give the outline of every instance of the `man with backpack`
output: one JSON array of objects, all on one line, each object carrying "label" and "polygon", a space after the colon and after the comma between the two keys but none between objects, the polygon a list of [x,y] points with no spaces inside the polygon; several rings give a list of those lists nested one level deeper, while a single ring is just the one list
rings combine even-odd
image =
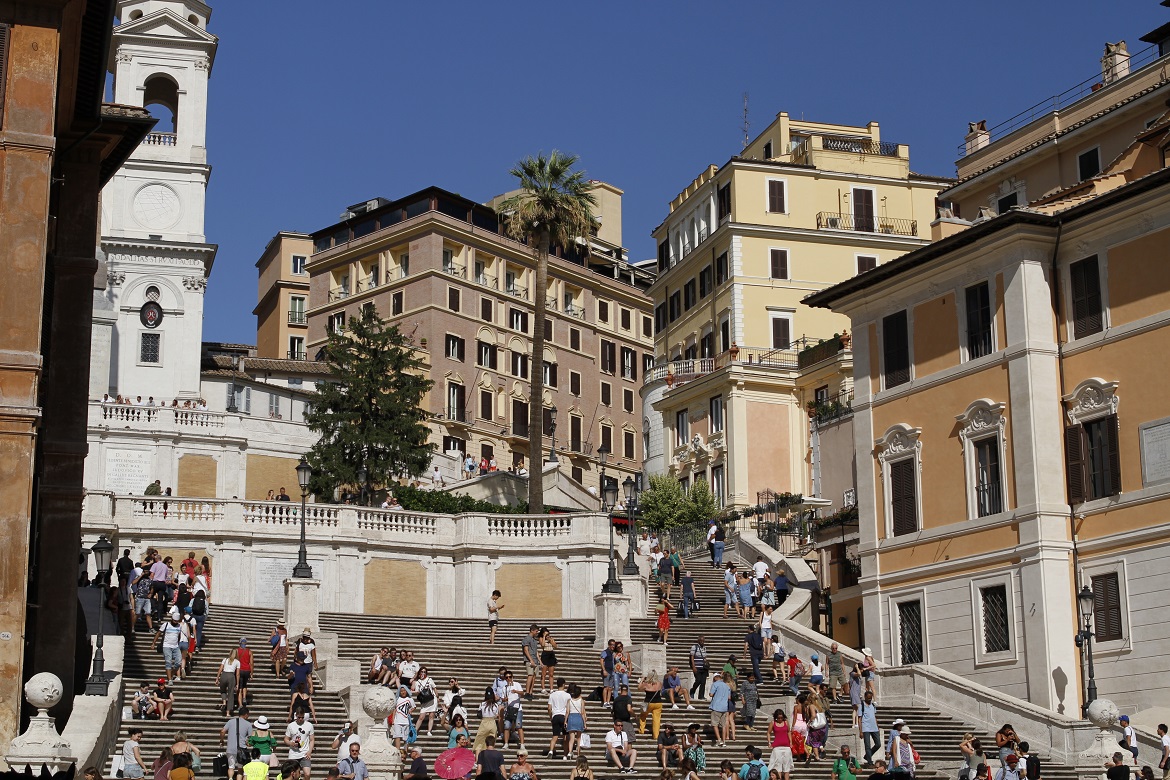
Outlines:
[{"label": "man with backpack", "polygon": [[851,756],[851,752],[849,746],[842,746],[840,749],[840,756],[834,760],[834,764],[832,770],[832,776],[833,780],[857,780],[856,776],[859,770],[859,766],[855,757]]},{"label": "man with backpack", "polygon": [[768,766],[761,760],[762,752],[759,748],[752,745],[747,745],[744,750],[745,756],[747,760],[741,767],[738,774],[739,780],[767,780],[768,774]]},{"label": "man with backpack", "polygon": [[1017,747],[1018,753],[1024,765],[1023,770],[1023,776],[1029,780],[1040,780],[1041,770],[1039,758],[1038,756],[1030,754],[1030,747],[1029,743],[1021,741]]}]

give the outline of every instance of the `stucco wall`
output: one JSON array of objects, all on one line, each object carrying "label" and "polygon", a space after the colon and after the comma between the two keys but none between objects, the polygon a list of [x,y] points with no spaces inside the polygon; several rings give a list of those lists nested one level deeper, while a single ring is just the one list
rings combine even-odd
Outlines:
[{"label": "stucco wall", "polygon": [[[563,580],[562,571],[553,563],[528,564],[502,563],[495,573],[495,589],[500,590],[506,607],[502,614],[506,618],[558,618],[562,616],[562,602]],[[486,605],[483,611],[486,618]]]},{"label": "stucco wall", "polygon": [[247,478],[244,498],[258,500],[264,499],[270,489],[277,492],[284,486],[289,495],[300,495],[295,469],[299,458],[287,458],[249,453],[246,457],[247,465]]},{"label": "stucco wall", "polygon": [[373,558],[365,566],[364,593],[364,610],[365,614],[396,615],[425,615],[427,610],[427,571],[419,561],[380,558]]},{"label": "stucco wall", "polygon": [[175,495],[182,496],[213,496],[217,494],[217,462],[214,456],[185,453],[178,458],[178,476],[176,486]]}]

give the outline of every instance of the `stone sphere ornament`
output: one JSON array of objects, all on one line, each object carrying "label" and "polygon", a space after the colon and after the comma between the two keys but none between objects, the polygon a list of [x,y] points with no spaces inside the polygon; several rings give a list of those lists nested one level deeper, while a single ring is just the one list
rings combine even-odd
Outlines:
[{"label": "stone sphere ornament", "polygon": [[1098,698],[1088,705],[1086,713],[1087,719],[1094,725],[1102,729],[1113,729],[1119,724],[1120,713],[1119,709],[1111,700]]},{"label": "stone sphere ornament", "polygon": [[396,699],[395,693],[391,689],[381,686],[372,686],[365,693],[362,700],[362,706],[365,713],[376,721],[385,719],[393,712]]},{"label": "stone sphere ornament", "polygon": [[41,672],[31,677],[24,686],[25,697],[31,705],[42,711],[49,709],[57,704],[63,696],[63,686],[61,680],[54,674],[47,672]]}]

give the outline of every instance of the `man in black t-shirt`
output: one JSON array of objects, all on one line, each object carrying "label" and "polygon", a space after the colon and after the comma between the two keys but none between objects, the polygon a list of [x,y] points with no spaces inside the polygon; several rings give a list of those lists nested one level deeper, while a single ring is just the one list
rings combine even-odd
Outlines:
[{"label": "man in black t-shirt", "polygon": [[1113,754],[1112,763],[1106,763],[1105,765],[1107,780],[1130,780],[1131,773],[1130,769],[1125,763],[1123,755],[1120,751]]},{"label": "man in black t-shirt", "polygon": [[670,756],[674,754],[674,764],[680,764],[683,757],[683,750],[678,737],[672,724],[664,724],[657,740],[658,745],[657,749],[659,764],[664,769],[668,768]]},{"label": "man in black t-shirt", "polygon": [[867,777],[866,780],[889,780],[890,776],[887,772],[887,761],[879,759],[874,762],[874,772]]},{"label": "man in black t-shirt", "polygon": [[486,748],[479,753],[476,768],[476,776],[502,777],[502,769],[505,759],[504,754],[495,749],[495,736],[487,736],[486,741]]},{"label": "man in black t-shirt", "polygon": [[403,775],[403,780],[427,780],[428,776],[428,770],[426,762],[422,757],[421,748],[417,745],[412,745],[410,749],[410,762],[409,769]]},{"label": "man in black t-shirt", "polygon": [[633,743],[635,730],[633,727],[633,702],[629,692],[628,686],[623,684],[619,689],[619,695],[613,699],[613,719],[616,721],[622,721],[624,725],[624,730],[628,738],[630,743]]}]

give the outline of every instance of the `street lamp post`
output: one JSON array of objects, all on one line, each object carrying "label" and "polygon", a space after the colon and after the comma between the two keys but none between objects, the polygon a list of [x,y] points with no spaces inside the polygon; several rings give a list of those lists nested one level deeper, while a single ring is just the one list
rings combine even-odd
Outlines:
[{"label": "street lamp post", "polygon": [[103,614],[106,608],[108,576],[113,557],[114,545],[102,534],[92,548],[97,568],[97,578],[100,585],[101,599],[98,610],[97,633],[97,640],[93,659],[92,672],[86,683],[85,695],[104,696],[108,694],[109,682],[104,669],[104,655]]},{"label": "street lamp post", "polygon": [[368,473],[364,463],[358,468],[357,476],[360,486],[360,493],[359,502],[361,506],[367,506],[368,495],[367,484]]},{"label": "street lamp post", "polygon": [[552,464],[558,464],[558,459],[555,450],[555,434],[557,413],[557,409],[554,405],[550,410],[550,431],[551,441],[548,462]]},{"label": "street lamp post", "polygon": [[621,594],[623,591],[621,583],[617,575],[614,538],[613,518],[610,513],[617,503],[617,487],[615,482],[612,486],[605,475],[605,466],[611,450],[603,444],[598,450],[600,465],[600,479],[602,508],[609,522],[609,537],[610,535],[608,577],[602,588],[602,593],[615,594]]},{"label": "street lamp post", "polygon": [[1088,707],[1097,697],[1097,692],[1092,651],[1093,632],[1091,626],[1091,620],[1093,613],[1095,597],[1092,591],[1087,585],[1082,587],[1077,596],[1077,600],[1084,620],[1084,628],[1080,633],[1079,638],[1085,647],[1087,667],[1088,683],[1086,700],[1082,708],[1082,714],[1087,711]]},{"label": "street lamp post", "polygon": [[622,483],[626,503],[627,519],[627,555],[622,574],[629,576],[638,576],[640,572],[636,558],[636,542],[637,530],[635,522],[638,506],[639,485],[641,477],[639,473],[637,480],[629,476]]},{"label": "street lamp post", "polygon": [[300,539],[297,563],[294,567],[292,575],[294,578],[311,579],[313,575],[311,567],[307,560],[306,535],[306,505],[308,490],[312,475],[312,469],[303,455],[296,468],[297,476],[301,491]]}]

